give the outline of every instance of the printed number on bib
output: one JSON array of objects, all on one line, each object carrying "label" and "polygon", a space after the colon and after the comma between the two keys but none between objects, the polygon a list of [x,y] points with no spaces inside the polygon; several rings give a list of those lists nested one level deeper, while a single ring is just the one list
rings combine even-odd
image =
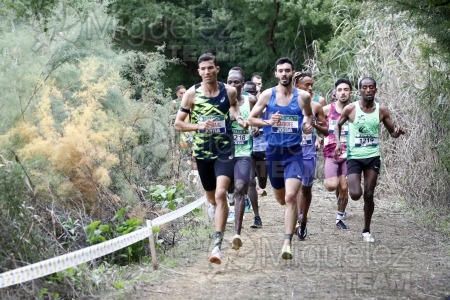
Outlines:
[{"label": "printed number on bib", "polygon": [[278,124],[272,126],[272,133],[278,133],[297,134],[299,131],[298,120],[298,116],[294,115],[282,115],[281,118],[280,122],[278,122]]},{"label": "printed number on bib", "polygon": [[199,118],[199,122],[206,122],[207,120],[214,119],[213,127],[207,130],[199,130],[199,133],[208,133],[217,134],[224,133],[226,132],[225,125],[225,117],[223,116],[218,115],[214,116],[200,116]]},{"label": "printed number on bib", "polygon": [[248,143],[250,135],[248,132],[249,131],[239,130],[233,129],[233,131],[234,141],[235,145],[243,145]]},{"label": "printed number on bib", "polygon": [[356,136],[355,139],[355,147],[360,147],[377,146],[378,144],[378,137],[376,136]]},{"label": "printed number on bib", "polygon": [[308,134],[302,134],[302,140],[301,145],[304,146],[311,146],[312,144],[312,133]]},{"label": "printed number on bib", "polygon": [[[342,138],[344,135],[346,137],[348,134],[348,130],[349,126],[348,125],[348,121],[342,125],[341,132],[341,143],[342,141],[343,143]],[[329,125],[328,131],[330,134],[334,134],[334,129],[337,123],[337,120],[330,120]],[[346,141],[345,139],[344,142]]]}]

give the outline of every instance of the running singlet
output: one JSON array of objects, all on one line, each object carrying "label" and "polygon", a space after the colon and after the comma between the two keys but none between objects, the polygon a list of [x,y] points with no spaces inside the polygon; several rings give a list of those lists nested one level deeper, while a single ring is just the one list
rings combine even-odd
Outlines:
[{"label": "running singlet", "polygon": [[314,96],[313,101],[319,103],[320,101],[319,97],[320,97],[318,94],[314,93]]},{"label": "running singlet", "polygon": [[[315,148],[316,136],[315,129],[313,128],[311,133],[309,134],[302,133],[302,140],[301,144],[302,148],[303,156],[304,159],[308,159],[315,158],[316,156],[316,146]],[[316,119],[316,118],[313,114],[313,118]]]},{"label": "running singlet", "polygon": [[264,126],[263,129],[268,145],[286,147],[298,145],[302,142],[302,133],[303,113],[298,103],[298,90],[293,88],[293,97],[291,102],[286,106],[281,106],[276,103],[276,88],[273,86],[271,98],[270,98],[263,118],[267,120],[271,118],[272,114],[279,112],[281,115],[281,120],[278,124],[271,126]]},{"label": "running singlet", "polygon": [[379,116],[379,105],[377,102],[374,112],[368,114],[363,112],[358,101],[355,105],[356,111],[354,121],[349,123],[349,137],[347,141],[347,145],[348,159],[362,159],[380,156],[379,139],[379,125],[380,121]]},{"label": "running singlet", "polygon": [[232,148],[233,144],[232,139],[232,131],[229,113],[230,103],[224,83],[219,82],[219,95],[213,98],[209,98],[205,97],[200,84],[195,85],[195,91],[194,108],[191,115],[191,123],[205,122],[209,119],[215,118],[215,120],[213,128],[208,130],[200,130],[194,135],[193,142],[193,156],[199,159],[214,159],[221,155],[232,155]]},{"label": "running singlet", "polygon": [[[250,157],[252,152],[252,139],[250,127],[246,130],[245,130],[239,125],[237,121],[233,120],[232,123],[232,128],[234,140],[234,157]],[[244,103],[240,107],[240,112],[243,120],[247,121],[250,113],[250,106],[248,94],[241,94],[244,99]]]},{"label": "running singlet", "polygon": [[[341,114],[337,112],[335,106],[335,101],[330,106],[330,110],[326,119],[326,123],[328,128],[329,135],[324,138],[324,148],[323,150],[325,158],[329,157],[330,158],[334,158],[334,153],[336,146],[336,138],[334,134],[334,130],[335,126],[341,115]],[[341,131],[341,136],[340,143],[341,141],[342,154],[338,158],[347,158],[347,149],[346,144],[348,133],[348,121],[343,124]]]}]

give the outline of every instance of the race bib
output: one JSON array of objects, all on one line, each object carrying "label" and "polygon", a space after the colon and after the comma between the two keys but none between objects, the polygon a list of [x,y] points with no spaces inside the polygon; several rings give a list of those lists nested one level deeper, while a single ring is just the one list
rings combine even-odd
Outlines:
[{"label": "race bib", "polygon": [[378,144],[378,136],[374,135],[356,135],[355,140],[354,146],[357,147],[362,147],[377,146]]},{"label": "race bib", "polygon": [[[341,139],[344,136],[348,136],[348,121],[344,123],[341,129]],[[329,124],[329,128],[328,131],[330,134],[334,134],[334,129],[337,123],[337,120],[330,120]],[[341,141],[342,143],[342,140]]]},{"label": "race bib", "polygon": [[248,143],[250,136],[248,130],[244,130],[234,129],[233,130],[234,141],[235,145],[243,145],[248,144]]},{"label": "race bib", "polygon": [[221,134],[226,132],[225,123],[225,116],[221,115],[218,115],[214,116],[200,116],[199,118],[199,122],[206,122],[207,120],[214,119],[213,127],[207,130],[199,130],[199,134],[200,133]]},{"label": "race bib", "polygon": [[302,140],[301,145],[304,146],[311,146],[312,144],[313,134],[311,133],[309,134],[302,134]]},{"label": "race bib", "polygon": [[298,116],[296,115],[282,115],[281,118],[280,122],[278,122],[278,124],[272,126],[271,131],[273,133],[278,133],[297,134],[299,131],[298,120]]}]

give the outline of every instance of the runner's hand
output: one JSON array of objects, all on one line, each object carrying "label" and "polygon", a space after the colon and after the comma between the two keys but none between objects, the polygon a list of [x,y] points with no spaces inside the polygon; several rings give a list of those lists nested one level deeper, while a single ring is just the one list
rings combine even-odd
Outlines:
[{"label": "runner's hand", "polygon": [[244,120],[240,119],[238,121],[239,126],[241,126],[244,130],[248,129],[249,125],[247,121],[242,121]]},{"label": "runner's hand", "polygon": [[341,143],[339,141],[336,143],[336,147],[334,153],[334,158],[337,159],[338,159],[338,158],[342,153]]},{"label": "runner's hand", "polygon": [[260,135],[259,128],[257,127],[251,127],[251,133],[253,137],[258,137]]},{"label": "runner's hand", "polygon": [[311,124],[307,123],[303,123],[302,128],[303,133],[308,134],[312,133],[313,127]]},{"label": "runner's hand", "polygon": [[269,121],[270,125],[272,126],[279,123],[281,119],[281,115],[278,110],[277,112],[271,115],[271,119]]},{"label": "runner's hand", "polygon": [[210,119],[205,122],[198,122],[198,130],[208,130],[213,128],[214,122],[217,119],[213,118],[211,119]]}]

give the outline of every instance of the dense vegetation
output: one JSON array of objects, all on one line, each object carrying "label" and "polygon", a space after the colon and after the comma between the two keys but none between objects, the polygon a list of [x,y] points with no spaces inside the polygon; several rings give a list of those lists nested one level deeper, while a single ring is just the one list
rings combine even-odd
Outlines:
[{"label": "dense vegetation", "polygon": [[[139,227],[142,221],[153,213],[176,208],[186,196],[200,192],[189,187],[178,150],[172,126],[170,101],[173,97],[173,87],[181,83],[189,85],[197,81],[196,58],[202,52],[211,51],[217,54],[222,69],[221,78],[231,66],[242,65],[248,78],[255,73],[262,74],[266,87],[273,82],[273,63],[278,56],[291,56],[299,69],[312,71],[316,80],[316,90],[325,95],[338,77],[349,77],[356,87],[359,78],[369,75],[378,80],[379,100],[393,111],[394,120],[404,126],[409,133],[404,137],[383,143],[384,173],[380,182],[380,193],[400,199],[408,208],[424,210],[428,215],[448,218],[450,199],[450,141],[449,94],[450,3],[444,0],[410,1],[309,0],[303,1],[244,0],[240,1],[138,1],[12,0],[0,2],[0,91],[0,218],[0,272],[38,261],[114,237]],[[70,285],[70,289],[54,288],[70,297],[84,292],[97,293],[101,287],[95,279],[103,264],[94,268],[86,266],[47,279],[60,286]],[[138,245],[128,251],[106,258],[104,262],[122,264],[142,259],[146,251],[145,245]],[[25,285],[24,291],[34,296],[55,297],[48,289],[46,279]],[[14,291],[16,287],[0,291],[0,297]]]}]

